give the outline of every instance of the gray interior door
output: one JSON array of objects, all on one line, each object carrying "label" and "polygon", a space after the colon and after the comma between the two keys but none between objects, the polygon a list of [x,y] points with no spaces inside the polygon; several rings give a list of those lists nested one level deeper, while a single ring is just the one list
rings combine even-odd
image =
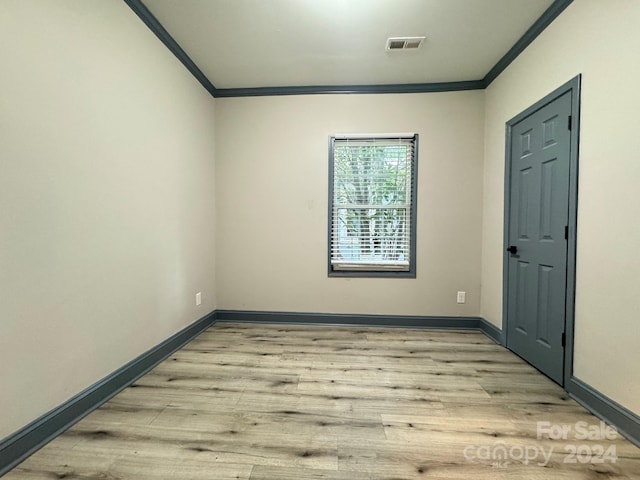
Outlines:
[{"label": "gray interior door", "polygon": [[508,231],[507,346],[512,350],[558,383],[563,384],[565,315],[567,270],[567,230],[569,210],[571,92],[567,92],[523,119],[511,127],[510,176],[510,205]]}]

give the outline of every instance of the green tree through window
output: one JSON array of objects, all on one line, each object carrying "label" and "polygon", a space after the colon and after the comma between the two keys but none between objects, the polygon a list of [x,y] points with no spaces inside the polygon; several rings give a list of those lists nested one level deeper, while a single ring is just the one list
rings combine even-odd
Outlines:
[{"label": "green tree through window", "polygon": [[416,136],[390,138],[346,138],[332,137],[330,157],[331,184],[330,235],[330,273],[345,272],[376,272],[415,277],[415,216]]}]

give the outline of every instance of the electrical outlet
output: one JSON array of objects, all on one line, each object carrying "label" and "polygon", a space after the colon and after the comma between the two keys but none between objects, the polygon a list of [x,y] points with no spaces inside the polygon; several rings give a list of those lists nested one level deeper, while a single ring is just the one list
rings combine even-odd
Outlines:
[{"label": "electrical outlet", "polygon": [[466,299],[466,292],[464,291],[458,291],[457,294],[457,302],[458,304],[462,304],[465,303]]},{"label": "electrical outlet", "polygon": [[201,305],[202,301],[202,296],[201,292],[197,292],[195,295],[195,302],[196,306],[197,306]]}]

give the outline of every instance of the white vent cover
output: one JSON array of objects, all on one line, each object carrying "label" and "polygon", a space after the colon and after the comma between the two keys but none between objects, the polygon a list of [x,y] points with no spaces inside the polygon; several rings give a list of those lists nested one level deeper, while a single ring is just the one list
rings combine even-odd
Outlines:
[{"label": "white vent cover", "polygon": [[423,36],[419,37],[392,37],[387,39],[386,50],[408,50],[417,49],[421,47],[426,37]]}]

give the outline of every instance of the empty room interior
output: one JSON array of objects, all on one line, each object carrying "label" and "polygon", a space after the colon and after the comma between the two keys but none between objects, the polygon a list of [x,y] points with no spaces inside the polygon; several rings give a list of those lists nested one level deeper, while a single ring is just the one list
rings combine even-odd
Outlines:
[{"label": "empty room interior", "polygon": [[640,88],[640,1],[625,0],[0,0],[0,475],[10,479],[294,479],[365,480],[434,478],[640,479],[640,206]]}]

